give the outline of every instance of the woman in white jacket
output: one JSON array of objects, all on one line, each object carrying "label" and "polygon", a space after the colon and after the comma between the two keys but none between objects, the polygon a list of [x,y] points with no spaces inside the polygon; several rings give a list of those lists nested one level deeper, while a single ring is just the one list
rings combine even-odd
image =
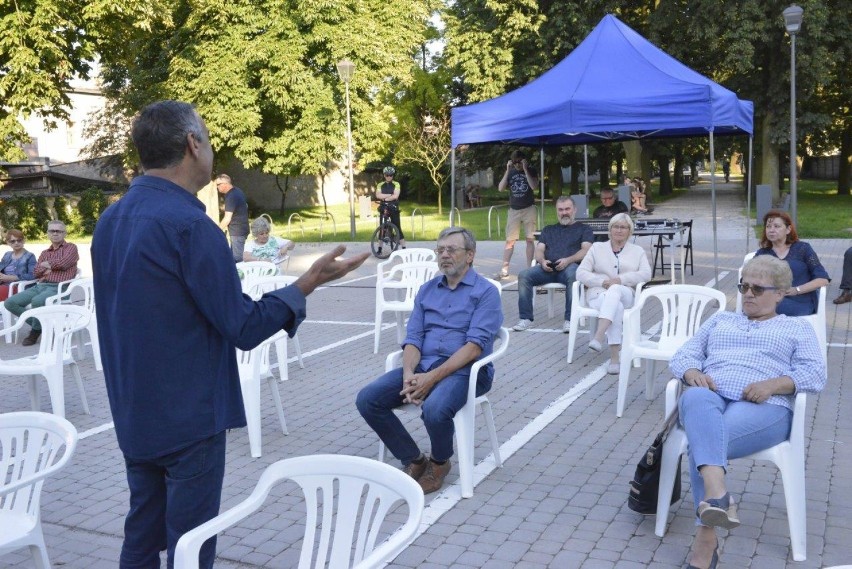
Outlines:
[{"label": "woman in white jacket", "polygon": [[628,242],[633,233],[634,223],[627,213],[618,213],[609,220],[609,241],[594,243],[579,266],[576,275],[577,280],[588,288],[587,295],[588,304],[599,311],[597,330],[589,345],[590,350],[601,352],[604,339],[608,342],[610,350],[610,361],[607,368],[607,374],[619,374],[619,357],[622,334],[623,311],[633,305],[636,285],[649,280],[651,276],[651,270],[644,248]]}]

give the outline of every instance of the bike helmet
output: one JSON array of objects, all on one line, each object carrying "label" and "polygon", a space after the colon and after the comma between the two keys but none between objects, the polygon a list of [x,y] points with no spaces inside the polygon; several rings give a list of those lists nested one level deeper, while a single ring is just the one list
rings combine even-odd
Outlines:
[{"label": "bike helmet", "polygon": [[395,168],[391,166],[387,166],[383,168],[383,175],[388,175],[392,176],[395,175]]}]

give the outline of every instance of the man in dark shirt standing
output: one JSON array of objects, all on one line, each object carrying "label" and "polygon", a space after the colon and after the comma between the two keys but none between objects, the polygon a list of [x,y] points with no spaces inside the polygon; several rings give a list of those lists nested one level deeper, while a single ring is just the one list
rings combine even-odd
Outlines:
[{"label": "man in dark shirt standing", "polygon": [[534,234],[537,223],[536,217],[534,188],[538,186],[538,179],[523,153],[519,151],[514,151],[507,165],[507,169],[498,185],[498,190],[502,192],[508,189],[510,193],[509,208],[506,225],[506,238],[501,269],[494,278],[500,279],[507,278],[509,274],[509,267],[515,244],[520,234],[520,227],[523,223],[526,242],[526,267],[532,263],[534,251]]},{"label": "man in dark shirt standing", "polygon": [[[246,424],[234,347],[248,351],[282,328],[292,335],[305,316],[305,298],[317,286],[340,277],[364,262],[367,253],[345,260],[335,260],[345,249],[341,246],[318,260],[291,286],[266,294],[255,303],[243,294],[224,235],[206,215],[203,204],[194,196],[210,180],[213,154],[206,125],[190,104],[163,100],[144,108],[134,121],[131,134],[145,175],[134,178],[126,195],[103,213],[94,232],[91,250],[104,375],[118,443],[125,460],[130,500],[119,567],[160,567],[159,552],[166,549],[171,567],[176,543],[184,533],[218,514],[225,463],[225,431]],[[202,546],[200,567],[212,567],[215,557],[215,537]]]},{"label": "man in dark shirt standing", "polygon": [[563,195],[556,200],[556,209],[559,223],[545,227],[542,231],[534,253],[538,264],[521,272],[518,278],[519,302],[518,300],[520,321],[512,328],[516,331],[524,331],[530,327],[534,319],[532,302],[534,287],[550,283],[560,283],[566,286],[563,332],[569,333],[572,298],[571,291],[578,265],[592,245],[594,235],[591,228],[574,220],[575,212],[575,205],[572,197]]},{"label": "man in dark shirt standing", "polygon": [[219,225],[223,231],[227,230],[229,234],[232,252],[235,262],[241,262],[243,258],[243,253],[249,230],[248,211],[246,198],[244,192],[239,188],[232,185],[230,176],[226,174],[220,174],[216,179],[216,186],[218,191],[225,196],[225,213]]}]

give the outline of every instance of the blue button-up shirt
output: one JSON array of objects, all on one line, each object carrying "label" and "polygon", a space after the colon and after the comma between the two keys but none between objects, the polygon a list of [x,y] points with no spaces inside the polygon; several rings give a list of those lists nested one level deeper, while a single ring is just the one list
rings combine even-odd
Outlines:
[{"label": "blue button-up shirt", "polygon": [[[406,337],[402,346],[412,345],[421,352],[420,367],[428,371],[437,363],[447,359],[468,342],[478,345],[482,350],[480,358],[492,354],[494,340],[503,321],[502,309],[500,296],[495,286],[470,268],[455,289],[449,289],[445,276],[436,277],[423,285],[415,298],[415,307],[409,319]],[[489,364],[484,367],[489,378],[493,377],[493,366]],[[460,370],[470,370],[472,362]]]},{"label": "blue button-up shirt", "polygon": [[282,328],[293,334],[305,315],[305,296],[293,286],[266,294],[258,303],[243,294],[229,247],[222,231],[205,213],[203,204],[192,194],[161,177],[143,176],[134,179],[127,194],[103,213],[95,230],[91,248],[98,329],[108,395],[120,449],[130,458],[145,459],[166,455],[230,428],[246,425],[234,346],[248,351]]}]

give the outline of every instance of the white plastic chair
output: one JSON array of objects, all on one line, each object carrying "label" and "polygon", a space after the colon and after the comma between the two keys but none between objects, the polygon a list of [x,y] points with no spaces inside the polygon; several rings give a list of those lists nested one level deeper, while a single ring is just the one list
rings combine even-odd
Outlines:
[{"label": "white plastic chair", "polygon": [[[569,333],[567,353],[567,363],[572,363],[576,340],[580,325],[585,325],[587,318],[590,319],[589,328],[591,333],[596,329],[598,314],[598,310],[589,306],[586,295],[586,287],[578,281],[574,281],[572,285],[572,305],[569,326],[570,326]],[[640,283],[636,285],[635,292],[636,297],[638,297],[645,283]]]},{"label": "white plastic chair", "polygon": [[[537,294],[534,293],[539,290],[545,290],[547,296],[548,318],[553,318],[554,314],[554,303],[555,291],[560,290],[564,290],[566,294],[568,294],[566,285],[560,283],[548,283],[536,286],[533,296],[533,312],[535,308],[535,302]],[[533,260],[530,267],[534,267],[537,264],[535,260]]]},{"label": "white plastic chair", "polygon": [[29,389],[33,410],[38,410],[39,405],[38,386],[35,376],[42,375],[47,380],[53,413],[61,417],[65,417],[65,401],[63,371],[65,365],[70,366],[80,392],[83,408],[86,414],[90,413],[79,369],[71,354],[72,334],[86,327],[92,315],[86,308],[72,305],[55,305],[34,308],[23,312],[18,322],[9,330],[15,332],[24,325],[29,318],[37,318],[42,328],[38,353],[31,356],[8,360],[0,359],[0,375],[29,375]]},{"label": "white plastic chair", "polygon": [[285,435],[289,434],[286,424],[282,403],[278,386],[271,372],[269,354],[271,346],[287,335],[283,329],[250,351],[236,350],[241,390],[247,422],[247,427],[251,456],[257,458],[262,456],[261,407],[261,381],[265,379],[271,391],[282,430]]},{"label": "white plastic chair", "polygon": [[[673,284],[656,286],[642,291],[632,307],[624,311],[622,341],[616,412],[619,418],[623,413],[631,368],[637,364],[637,360],[648,360],[646,374],[646,399],[652,400],[654,391],[654,384],[657,374],[657,361],[668,362],[677,350],[697,331],[704,319],[704,315],[711,303],[716,302],[718,307],[710,315],[724,310],[726,305],[726,297],[723,292],[713,288],[696,285]],[[643,339],[641,331],[641,311],[651,299],[657,299],[662,307],[661,327],[657,339]]]},{"label": "white plastic chair", "polygon": [[393,265],[404,262],[419,262],[436,261],[436,255],[433,249],[422,248],[407,248],[394,250],[387,259],[377,264],[377,280],[387,277],[390,270]]},{"label": "white plastic chair", "polygon": [[278,266],[271,262],[265,261],[249,261],[247,262],[236,262],[236,268],[242,282],[242,288],[245,293],[249,291],[255,279],[261,277],[274,276],[279,274]]},{"label": "white plastic chair", "polygon": [[[826,310],[827,286],[822,286],[818,292],[818,306],[817,311],[814,315],[799,316],[811,324],[814,329],[822,351],[824,359],[827,359],[827,321]],[[748,261],[755,256],[754,252],[748,254],[744,257],[743,264],[738,271],[737,283],[741,281],[743,268]],[[736,311],[742,313],[742,294],[737,291],[736,302]]]},{"label": "white plastic chair", "polygon": [[[263,276],[253,278],[246,293],[256,301],[265,293],[291,285],[299,277],[291,276],[275,275],[277,276]],[[288,368],[288,352],[287,347],[288,335],[279,335],[275,343],[277,363],[280,381],[285,381],[289,379]],[[305,365],[303,360],[301,347],[297,331],[292,339],[298,362],[300,368],[304,369]]]},{"label": "white plastic chair", "polygon": [[[7,330],[13,325],[14,315],[10,312],[6,308],[3,302],[0,302],[0,315],[2,318],[3,327],[6,332],[4,333],[5,339],[7,344],[12,343],[16,343],[17,339],[13,337],[13,333]],[[9,284],[9,292],[8,296],[12,296],[37,283],[37,280],[29,280],[25,281],[16,281]]]},{"label": "white plastic chair", "polygon": [[0,479],[0,555],[27,546],[33,558],[34,566],[38,569],[50,569],[50,563],[43,535],[40,516],[40,500],[42,487],[45,479],[65,466],[73,454],[78,440],[77,430],[70,422],[58,416],[36,412],[0,413],[0,471],[3,475]]},{"label": "white plastic chair", "polygon": [[[76,279],[69,282],[63,291],[54,296],[50,297],[46,300],[46,305],[70,304],[82,302],[82,306],[90,311],[91,317],[86,328],[90,339],[95,366],[99,372],[103,369],[100,351],[93,284],[93,279],[89,277]],[[78,355],[81,360],[84,356],[85,345],[83,338],[82,331],[75,333],[77,339]]]},{"label": "white plastic chair", "polygon": [[[414,299],[421,286],[434,277],[438,270],[438,265],[433,261],[419,261],[421,262],[400,263],[393,266],[386,276],[377,280],[375,302],[374,353],[378,353],[381,332],[383,312],[392,312],[396,315],[397,331],[397,341],[401,344],[405,335],[405,314],[411,312],[414,308]],[[386,292],[399,296],[396,298],[386,298]]]},{"label": "white plastic chair", "polygon": [[[184,534],[178,542],[175,551],[175,569],[197,569],[201,547],[206,540],[241,521],[260,509],[275,484],[286,479],[292,480],[301,487],[306,503],[305,529],[298,569],[316,567],[369,569],[383,566],[406,548],[415,539],[424,508],[424,495],[417,482],[400,470],[368,458],[340,455],[312,455],[278,461],[267,468],[249,497],[207,522]],[[405,505],[407,512],[404,523],[398,528],[390,523],[399,517],[401,505]]]},{"label": "white plastic chair", "polygon": [[[469,377],[467,402],[456,414],[453,419],[458,455],[459,474],[462,497],[469,498],[473,496],[474,445],[475,427],[475,414],[477,407],[482,409],[490,437],[496,467],[502,467],[498,440],[492,410],[487,395],[476,396],[476,382],[480,369],[488,363],[494,362],[505,354],[509,343],[509,330],[501,326],[492,354],[477,361],[472,365]],[[401,366],[402,358],[402,350],[387,356],[385,370],[390,371]],[[420,414],[419,405],[407,404],[395,410],[395,412],[408,411]],[[385,454],[385,444],[379,440],[379,460],[383,462]]]},{"label": "white plastic chair", "polygon": [[[806,561],[806,525],[807,524],[805,474],[804,425],[806,406],[806,393],[796,393],[790,436],[788,440],[743,458],[774,462],[781,474],[786,504],[793,559],[799,561]],[[687,451],[688,445],[685,433],[680,426],[676,426],[665,441],[663,449],[655,529],[655,534],[661,538],[665,535],[671,497],[678,466],[678,457]],[[667,417],[676,406],[683,385],[679,380],[673,379],[667,385],[665,411]]]}]

